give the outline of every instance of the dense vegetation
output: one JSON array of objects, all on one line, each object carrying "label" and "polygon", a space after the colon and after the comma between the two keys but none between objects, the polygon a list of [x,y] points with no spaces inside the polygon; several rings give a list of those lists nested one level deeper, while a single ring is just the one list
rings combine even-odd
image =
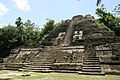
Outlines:
[{"label": "dense vegetation", "polygon": [[49,34],[49,32],[55,28],[59,23],[56,23],[55,25],[55,21],[50,19],[47,19],[47,20],[46,24],[44,24],[42,29],[41,29],[34,23],[33,23],[29,20],[25,21],[27,22],[22,22],[22,21],[21,17],[18,17],[15,22],[16,26],[9,25],[2,28],[0,28],[0,56],[4,56],[3,57],[7,55],[8,52],[6,51],[8,51],[12,48],[20,46],[35,46],[39,45],[41,40],[45,37],[45,35]]},{"label": "dense vegetation", "polygon": [[96,11],[96,13],[99,17],[100,18],[96,20],[98,23],[103,24],[106,26],[107,26],[107,29],[108,27],[111,31],[115,31],[113,32],[118,36],[120,36],[120,16],[119,18],[120,12],[120,4],[117,5],[119,6],[116,6],[113,12],[113,13],[108,12],[104,6],[103,4],[101,7],[102,8],[97,8]]}]

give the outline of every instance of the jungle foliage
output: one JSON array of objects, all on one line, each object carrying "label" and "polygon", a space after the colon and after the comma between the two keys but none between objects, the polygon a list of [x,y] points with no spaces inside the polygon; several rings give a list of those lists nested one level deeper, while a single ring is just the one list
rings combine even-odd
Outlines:
[{"label": "jungle foliage", "polygon": [[97,8],[96,11],[96,13],[99,17],[99,19],[95,20],[101,24],[103,24],[108,27],[111,31],[114,31],[115,35],[120,36],[120,16],[119,18],[120,12],[120,4],[117,5],[119,6],[116,6],[113,12],[108,12],[104,6],[103,4],[101,7],[102,8]]},{"label": "jungle foliage", "polygon": [[39,45],[43,37],[44,39],[45,35],[49,34],[51,30],[53,30],[58,24],[59,23],[55,23],[55,21],[51,19],[47,19],[47,22],[44,24],[42,29],[34,23],[33,23],[29,20],[25,21],[27,22],[22,22],[22,21],[21,17],[18,17],[15,22],[16,26],[12,26],[12,25],[5,26],[2,28],[0,28],[0,56],[6,56],[7,54],[6,50],[7,51],[8,51],[12,48],[14,48],[20,46],[35,46]]}]

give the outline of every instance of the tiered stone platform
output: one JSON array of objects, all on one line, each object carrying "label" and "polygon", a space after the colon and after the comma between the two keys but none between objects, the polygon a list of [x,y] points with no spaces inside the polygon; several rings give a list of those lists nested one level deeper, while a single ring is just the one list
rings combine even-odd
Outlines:
[{"label": "tiered stone platform", "polygon": [[51,31],[49,35],[45,37],[45,39],[41,42],[41,46],[43,47],[33,48],[20,48],[12,49],[9,56],[5,58],[4,57],[3,63],[0,64],[1,65],[0,69],[21,70],[27,71],[42,72],[57,72],[72,73],[76,73],[88,75],[96,75],[115,74],[120,75],[120,38],[116,36],[115,36],[114,32],[110,31],[106,28],[100,28],[95,22],[93,16],[89,15],[81,16],[83,15],[76,15],[78,16],[74,16],[70,21],[69,19],[64,21],[57,27],[52,31]]}]

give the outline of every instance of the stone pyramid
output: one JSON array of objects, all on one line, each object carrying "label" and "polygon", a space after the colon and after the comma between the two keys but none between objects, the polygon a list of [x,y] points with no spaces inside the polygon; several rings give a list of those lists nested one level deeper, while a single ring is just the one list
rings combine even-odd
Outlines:
[{"label": "stone pyramid", "polygon": [[89,15],[81,16],[83,15],[77,15],[70,19],[64,21],[57,27],[52,31],[51,31],[49,35],[45,37],[43,41],[41,43],[42,47],[34,48],[20,48],[12,49],[10,55],[4,59],[4,63],[1,63],[1,69],[9,69],[24,70],[40,72],[64,72],[73,73],[97,75],[112,74],[120,74],[120,38],[116,36],[115,36],[114,32],[110,31],[106,28],[101,28],[95,23],[94,18],[93,16]]}]

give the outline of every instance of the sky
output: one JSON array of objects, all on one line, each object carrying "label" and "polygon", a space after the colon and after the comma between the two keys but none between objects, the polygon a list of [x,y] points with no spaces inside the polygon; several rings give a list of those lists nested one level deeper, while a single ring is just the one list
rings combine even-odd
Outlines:
[{"label": "sky", "polygon": [[[14,24],[16,19],[16,18],[21,17],[23,21],[23,22],[29,19],[30,20],[41,27],[41,29],[46,22],[46,19],[49,18],[55,20],[56,22],[60,22],[62,20],[71,19],[73,16],[78,15],[83,15],[90,14],[96,18],[97,18],[97,15],[95,13],[95,9],[97,8],[96,4],[96,0],[78,0],[80,1],[76,0],[0,0],[0,27],[2,27],[2,25],[10,24],[12,25],[16,25]],[[120,0],[102,0],[103,5],[104,4],[108,11],[112,11],[117,4],[120,3]]]}]

